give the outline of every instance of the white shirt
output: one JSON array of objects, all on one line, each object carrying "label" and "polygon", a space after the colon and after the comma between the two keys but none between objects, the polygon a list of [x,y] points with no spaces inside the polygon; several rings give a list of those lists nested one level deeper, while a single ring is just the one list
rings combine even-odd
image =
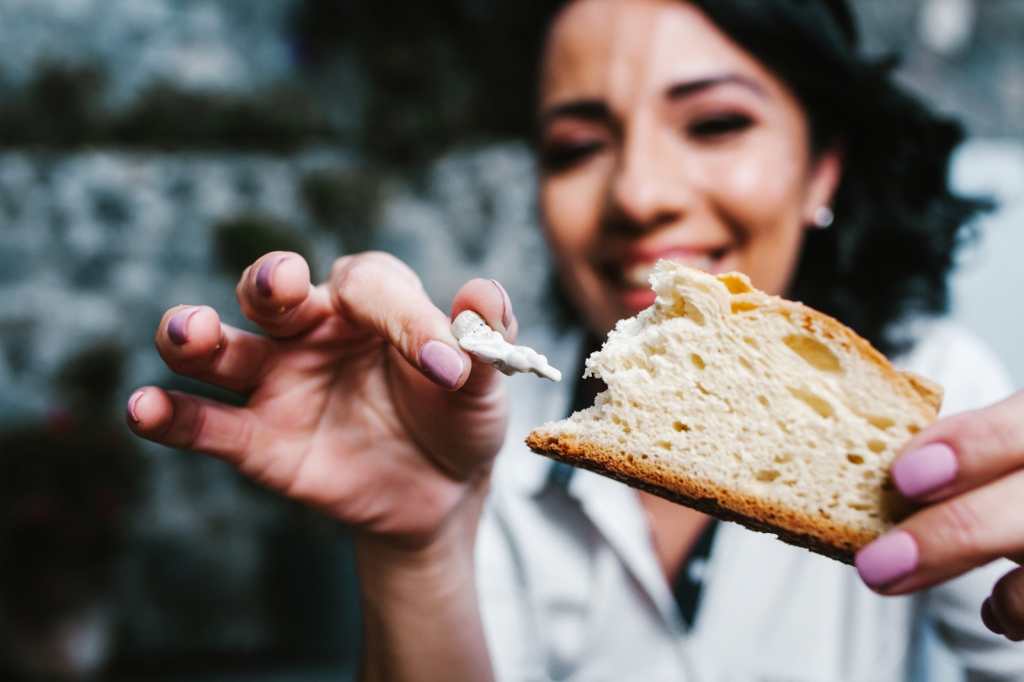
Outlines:
[{"label": "white shirt", "polygon": [[[532,337],[526,341],[548,356],[568,377],[559,385],[520,375],[510,381],[512,420],[506,444],[498,459],[491,496],[482,521],[477,546],[478,585],[483,619],[495,672],[499,680],[767,682],[882,682],[906,680],[921,650],[918,625],[929,620],[972,680],[1024,680],[1024,649],[986,631],[978,610],[997,579],[1014,565],[1007,562],[994,564],[926,592],[904,597],[879,597],[863,585],[853,568],[730,523],[722,523],[714,537],[694,627],[687,632],[653,548],[645,516],[634,489],[587,471],[576,470],[566,487],[550,479],[552,462],[529,451],[522,440],[535,425],[566,416],[579,363],[580,337],[569,333],[561,337]],[[944,415],[982,406],[1007,396],[1012,387],[998,362],[975,337],[947,322],[928,324],[913,351],[896,363],[939,382],[945,388]]]}]

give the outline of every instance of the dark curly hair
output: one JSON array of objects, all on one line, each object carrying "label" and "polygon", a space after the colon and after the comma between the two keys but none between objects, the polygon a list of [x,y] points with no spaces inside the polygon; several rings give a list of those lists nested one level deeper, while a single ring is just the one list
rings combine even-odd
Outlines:
[{"label": "dark curly hair", "polygon": [[955,196],[946,182],[951,154],[965,135],[957,121],[938,115],[894,81],[895,58],[870,59],[861,54],[855,21],[845,0],[688,0],[729,36],[791,87],[808,116],[812,149],[820,151],[838,144],[844,152],[844,172],[833,201],[835,221],[830,229],[808,231],[789,295],[841,320],[886,354],[907,350],[912,340],[900,333],[900,323],[916,317],[944,313],[950,303],[947,279],[959,248],[972,233],[971,220],[992,205],[988,200]]}]

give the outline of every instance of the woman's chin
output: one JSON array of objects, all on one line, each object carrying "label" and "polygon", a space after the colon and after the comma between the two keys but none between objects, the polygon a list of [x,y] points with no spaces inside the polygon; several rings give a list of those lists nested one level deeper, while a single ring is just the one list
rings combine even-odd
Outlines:
[{"label": "woman's chin", "polygon": [[632,287],[619,289],[617,293],[621,306],[629,316],[634,315],[653,304],[657,295],[651,288],[636,288]]}]

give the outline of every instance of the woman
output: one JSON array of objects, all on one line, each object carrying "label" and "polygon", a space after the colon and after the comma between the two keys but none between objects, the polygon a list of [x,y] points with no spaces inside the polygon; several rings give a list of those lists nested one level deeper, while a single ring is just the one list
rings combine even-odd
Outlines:
[{"label": "woman", "polygon": [[[564,391],[517,379],[511,402],[498,375],[461,352],[448,330],[450,317],[431,304],[413,271],[391,256],[372,252],[340,258],[326,283],[311,285],[307,264],[295,254],[272,253],[245,271],[236,290],[243,312],[267,332],[262,337],[223,325],[210,307],[181,305],[168,311],[157,332],[157,349],[174,371],[251,396],[241,409],[147,386],[129,398],[129,423],[144,438],[221,457],[265,485],[317,507],[355,528],[365,625],[364,676],[368,679],[674,679],[900,680],[913,662],[915,622],[929,614],[969,671],[1012,679],[1024,673],[1024,655],[1004,640],[1024,638],[1024,574],[992,563],[1024,550],[1015,498],[1024,490],[1023,396],[939,422],[917,436],[894,466],[893,477],[903,493],[925,503],[921,511],[859,553],[854,570],[589,474],[560,468],[521,451],[524,430],[590,401],[594,388],[580,382]],[[943,178],[956,130],[933,118],[855,54],[852,24],[843,3],[646,0],[574,0],[558,10],[545,44],[538,101],[543,219],[566,298],[589,338],[602,338],[615,321],[650,304],[645,275],[657,257],[673,258],[714,271],[741,269],[763,290],[797,296],[839,317],[913,369],[944,383],[951,412],[988,404],[1008,393],[1005,379],[989,355],[964,333],[944,324],[921,325],[902,347],[893,332],[909,313],[940,311],[959,226],[978,206],[949,195]],[[450,314],[473,308],[510,340],[519,330],[509,297],[497,281],[468,281],[455,297]],[[581,333],[530,339],[563,366],[580,367]]]}]

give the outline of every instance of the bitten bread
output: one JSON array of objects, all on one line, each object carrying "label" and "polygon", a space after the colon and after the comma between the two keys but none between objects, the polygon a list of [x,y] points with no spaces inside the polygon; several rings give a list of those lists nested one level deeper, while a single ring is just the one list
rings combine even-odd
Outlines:
[{"label": "bitten bread", "polygon": [[886,530],[908,511],[889,479],[888,470],[899,448],[915,433],[934,420],[941,402],[941,388],[920,377],[894,368],[869,343],[832,318],[810,308],[754,289],[746,276],[734,272],[716,276],[662,260],[650,278],[658,298],[653,305],[632,318],[620,321],[601,349],[587,358],[585,376],[598,376],[608,385],[591,407],[532,431],[526,444],[538,453],[607,475],[662,496],[848,563],[856,550]]}]

